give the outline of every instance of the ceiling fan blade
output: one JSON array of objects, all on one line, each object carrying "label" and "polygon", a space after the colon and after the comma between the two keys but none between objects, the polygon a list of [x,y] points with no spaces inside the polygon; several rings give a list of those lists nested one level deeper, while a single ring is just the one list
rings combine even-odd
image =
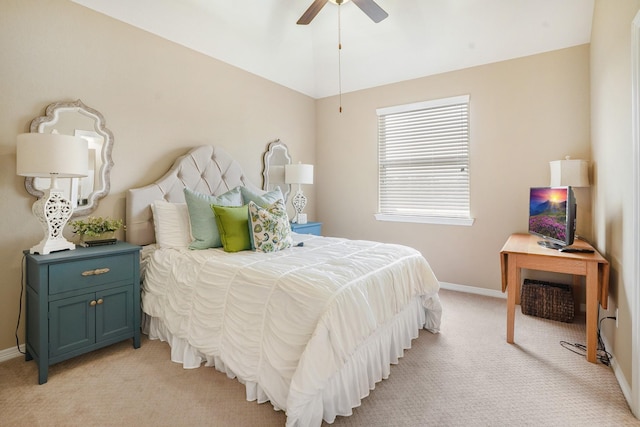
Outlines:
[{"label": "ceiling fan blade", "polygon": [[353,0],[354,3],[368,16],[376,23],[381,21],[388,17],[388,13],[381,8],[374,0]]},{"label": "ceiling fan blade", "polygon": [[305,25],[309,24],[329,0],[315,0],[311,5],[304,13],[297,22],[298,25]]}]

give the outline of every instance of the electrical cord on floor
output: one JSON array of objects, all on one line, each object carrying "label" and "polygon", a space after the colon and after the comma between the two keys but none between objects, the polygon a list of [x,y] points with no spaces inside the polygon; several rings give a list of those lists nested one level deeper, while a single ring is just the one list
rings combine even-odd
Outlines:
[{"label": "electrical cord on floor", "polygon": [[[604,343],[601,338],[600,327],[602,320],[607,319],[615,319],[615,317],[605,317],[600,319],[598,327],[597,337],[598,341],[597,346],[596,357],[600,362],[606,366],[610,366],[611,355],[608,351],[607,353]],[[570,343],[566,341],[560,341],[560,344],[562,347],[582,356],[586,356],[586,352],[587,350],[585,345],[580,343]]]},{"label": "electrical cord on floor", "polygon": [[18,317],[15,332],[16,344],[18,351],[22,354],[26,354],[26,352],[21,350],[20,347],[18,333],[21,318],[22,310],[22,303],[24,291],[24,277],[25,265],[26,255],[23,256],[21,267],[21,285],[19,303],[19,308]]}]

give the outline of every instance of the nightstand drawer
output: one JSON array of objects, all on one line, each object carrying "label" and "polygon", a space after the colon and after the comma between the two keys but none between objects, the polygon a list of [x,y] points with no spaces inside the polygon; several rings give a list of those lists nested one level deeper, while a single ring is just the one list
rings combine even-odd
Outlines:
[{"label": "nightstand drawer", "polygon": [[292,223],[291,226],[292,231],[301,234],[309,234],[321,236],[321,229],[322,223],[318,222],[309,222],[304,224]]},{"label": "nightstand drawer", "polygon": [[134,268],[131,254],[124,254],[122,255],[110,256],[53,264],[49,268],[49,294],[53,294],[85,288],[93,286],[122,281],[132,281],[134,277]]}]

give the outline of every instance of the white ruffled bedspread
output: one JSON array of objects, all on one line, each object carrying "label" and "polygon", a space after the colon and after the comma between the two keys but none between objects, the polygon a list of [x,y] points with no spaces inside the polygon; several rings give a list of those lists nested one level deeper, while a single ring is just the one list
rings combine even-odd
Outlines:
[{"label": "white ruffled bedspread", "polygon": [[199,250],[161,249],[150,251],[145,258],[145,275],[142,293],[142,309],[150,318],[149,337],[168,341],[172,348],[172,360],[183,363],[185,368],[198,367],[204,361],[245,384],[248,400],[270,401],[274,408],[287,411],[287,426],[321,425],[322,420],[332,423],[337,415],[348,415],[380,380],[389,376],[389,364],[395,363],[423,327],[433,332],[439,332],[441,312],[438,281],[424,257],[414,249],[399,245],[321,237],[296,235],[296,241],[304,241],[304,245],[273,253],[250,252],[226,253],[219,249]]}]

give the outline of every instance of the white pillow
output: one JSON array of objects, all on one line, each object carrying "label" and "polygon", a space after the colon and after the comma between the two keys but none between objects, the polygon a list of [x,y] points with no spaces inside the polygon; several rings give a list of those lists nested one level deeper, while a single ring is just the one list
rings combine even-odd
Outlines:
[{"label": "white pillow", "polygon": [[151,206],[153,215],[156,240],[157,245],[161,248],[184,248],[188,247],[192,240],[190,230],[189,215],[186,203],[171,203],[161,200],[157,200]]}]

